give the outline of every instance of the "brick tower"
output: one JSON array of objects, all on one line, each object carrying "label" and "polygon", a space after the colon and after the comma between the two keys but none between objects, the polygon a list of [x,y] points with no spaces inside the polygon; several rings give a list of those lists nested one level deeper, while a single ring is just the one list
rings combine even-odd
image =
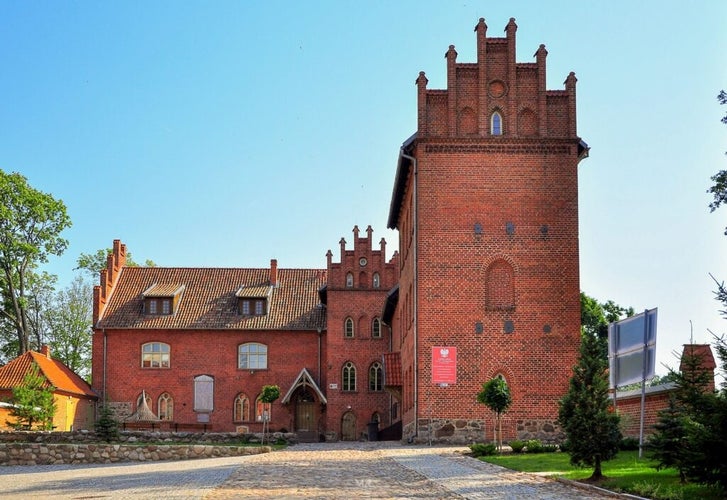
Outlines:
[{"label": "brick tower", "polygon": [[333,253],[329,250],[327,254],[327,284],[322,292],[322,301],[326,306],[327,328],[325,340],[326,365],[324,369],[328,401],[326,416],[327,439],[357,440],[369,431],[369,424],[377,423],[380,430],[389,427],[398,416],[391,411],[394,399],[384,391],[382,355],[391,349],[391,338],[389,330],[382,322],[381,313],[388,291],[395,286],[398,275],[398,254],[394,254],[387,263],[385,256],[386,242],[382,237],[377,250],[373,246],[373,229],[368,226],[364,237],[356,225],[353,230],[353,249],[346,249],[346,239],[340,239],[340,262],[333,262]]},{"label": "brick tower", "polygon": [[566,77],[564,90],[546,90],[546,50],[543,44],[535,51],[535,63],[516,63],[516,24],[514,18],[505,26],[506,37],[488,37],[484,18],[475,27],[477,42],[477,63],[459,63],[453,44],[446,53],[447,90],[428,89],[424,71],[417,77],[418,107],[418,131],[401,146],[387,226],[399,230],[401,271],[395,313],[386,318],[394,330],[393,350],[399,353],[401,387],[386,387],[393,393],[400,392],[404,440],[466,442],[492,438],[493,414],[475,400],[484,382],[498,375],[506,378],[514,401],[503,422],[504,437],[557,439],[557,401],[565,392],[578,349],[580,325],[577,166],[589,150],[576,133],[576,78],[572,72]]}]

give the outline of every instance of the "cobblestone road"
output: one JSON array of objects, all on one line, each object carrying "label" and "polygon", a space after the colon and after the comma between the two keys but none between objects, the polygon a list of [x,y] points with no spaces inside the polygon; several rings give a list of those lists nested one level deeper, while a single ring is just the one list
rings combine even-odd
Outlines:
[{"label": "cobblestone road", "polygon": [[18,466],[0,467],[0,498],[71,498],[82,499],[119,498],[158,499],[174,498],[219,500],[241,498],[262,498],[291,499],[300,498],[345,499],[349,498],[374,499],[488,499],[501,498],[562,499],[608,498],[598,492],[585,490],[533,475],[515,472],[478,461],[462,455],[466,448],[413,446],[402,446],[397,443],[330,443],[326,444],[300,444],[281,451],[253,456],[168,462],[131,463],[107,465],[80,465]]}]

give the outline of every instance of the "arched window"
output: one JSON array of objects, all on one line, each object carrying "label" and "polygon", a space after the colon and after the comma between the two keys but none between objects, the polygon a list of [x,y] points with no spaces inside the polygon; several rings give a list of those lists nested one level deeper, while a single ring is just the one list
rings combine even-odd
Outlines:
[{"label": "arched window", "polygon": [[348,288],[352,288],[353,286],[353,274],[349,272],[346,276],[346,287]]},{"label": "arched window", "polygon": [[378,362],[374,362],[371,366],[369,370],[369,390],[379,392],[377,391],[382,391],[383,385],[383,372],[382,365]]},{"label": "arched window", "polygon": [[256,400],[256,421],[260,422],[267,421],[269,422],[271,419],[271,415],[272,403],[265,403],[260,399],[260,395]]},{"label": "arched window", "polygon": [[495,111],[491,116],[491,135],[495,136],[499,136],[503,134],[503,130],[502,117],[499,111]]},{"label": "arched window", "polygon": [[246,344],[241,344],[238,349],[238,369],[257,370],[267,369],[267,346],[259,343],[248,343]]},{"label": "arched window", "polygon": [[380,277],[379,273],[374,273],[373,276],[373,282],[372,284],[373,288],[380,288]]},{"label": "arched window", "polygon": [[374,318],[372,322],[372,338],[381,338],[381,322],[378,318]]},{"label": "arched window", "polygon": [[160,420],[173,420],[173,410],[174,406],[173,399],[169,393],[165,392],[159,396],[158,401],[158,416]]},{"label": "arched window", "polygon": [[142,368],[170,368],[170,347],[168,344],[160,342],[150,342],[142,345],[141,360],[141,364]]},{"label": "arched window", "polygon": [[344,337],[347,338],[353,338],[354,336],[354,322],[352,318],[348,317],[345,321],[344,326]]},{"label": "arched window", "polygon": [[234,401],[233,412],[233,420],[236,422],[250,421],[250,402],[248,397],[244,394],[240,393],[236,397]]},{"label": "arched window", "polygon": [[356,369],[352,362],[348,362],[343,366],[342,375],[343,386],[342,389],[344,391],[356,391]]},{"label": "arched window", "polygon": [[381,420],[378,412],[374,412],[372,415],[370,422],[380,423]]}]

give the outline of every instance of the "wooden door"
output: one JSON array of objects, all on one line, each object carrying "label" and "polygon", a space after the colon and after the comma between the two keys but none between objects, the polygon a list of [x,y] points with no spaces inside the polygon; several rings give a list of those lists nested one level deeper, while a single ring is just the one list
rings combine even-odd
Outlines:
[{"label": "wooden door", "polygon": [[345,441],[354,441],[357,439],[356,432],[356,415],[352,412],[346,412],[342,418],[342,422],[341,439]]}]

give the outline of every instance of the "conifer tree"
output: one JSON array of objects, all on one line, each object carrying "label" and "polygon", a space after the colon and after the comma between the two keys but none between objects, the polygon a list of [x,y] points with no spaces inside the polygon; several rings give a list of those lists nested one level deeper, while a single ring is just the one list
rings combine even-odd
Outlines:
[{"label": "conifer tree", "polygon": [[619,428],[619,417],[614,410],[608,394],[608,362],[600,355],[603,349],[602,340],[591,334],[583,333],[581,337],[580,355],[577,363],[574,367],[567,394],[561,399],[558,420],[566,435],[566,442],[571,464],[578,466],[589,466],[594,468],[591,480],[597,480],[603,477],[601,466],[602,462],[612,459],[617,454],[619,445],[622,438]]},{"label": "conifer tree", "polygon": [[691,454],[691,447],[689,441],[688,430],[689,426],[688,419],[683,407],[679,403],[674,395],[670,395],[668,406],[659,412],[659,420],[654,426],[655,431],[647,443],[647,448],[650,452],[649,457],[657,462],[656,469],[673,468],[679,472],[681,483],[686,483],[686,472]]},{"label": "conifer tree", "polygon": [[15,422],[8,421],[8,424],[16,428],[32,430],[34,425],[41,430],[53,430],[53,419],[56,409],[53,393],[55,389],[40,372],[38,367],[34,362],[24,378],[22,385],[14,388],[12,400],[14,406],[10,412],[11,416],[15,418]]},{"label": "conifer tree", "polygon": [[108,402],[104,402],[99,409],[99,417],[95,424],[96,435],[101,439],[109,443],[118,438],[118,424],[114,417],[114,414],[111,408],[108,404]]}]

